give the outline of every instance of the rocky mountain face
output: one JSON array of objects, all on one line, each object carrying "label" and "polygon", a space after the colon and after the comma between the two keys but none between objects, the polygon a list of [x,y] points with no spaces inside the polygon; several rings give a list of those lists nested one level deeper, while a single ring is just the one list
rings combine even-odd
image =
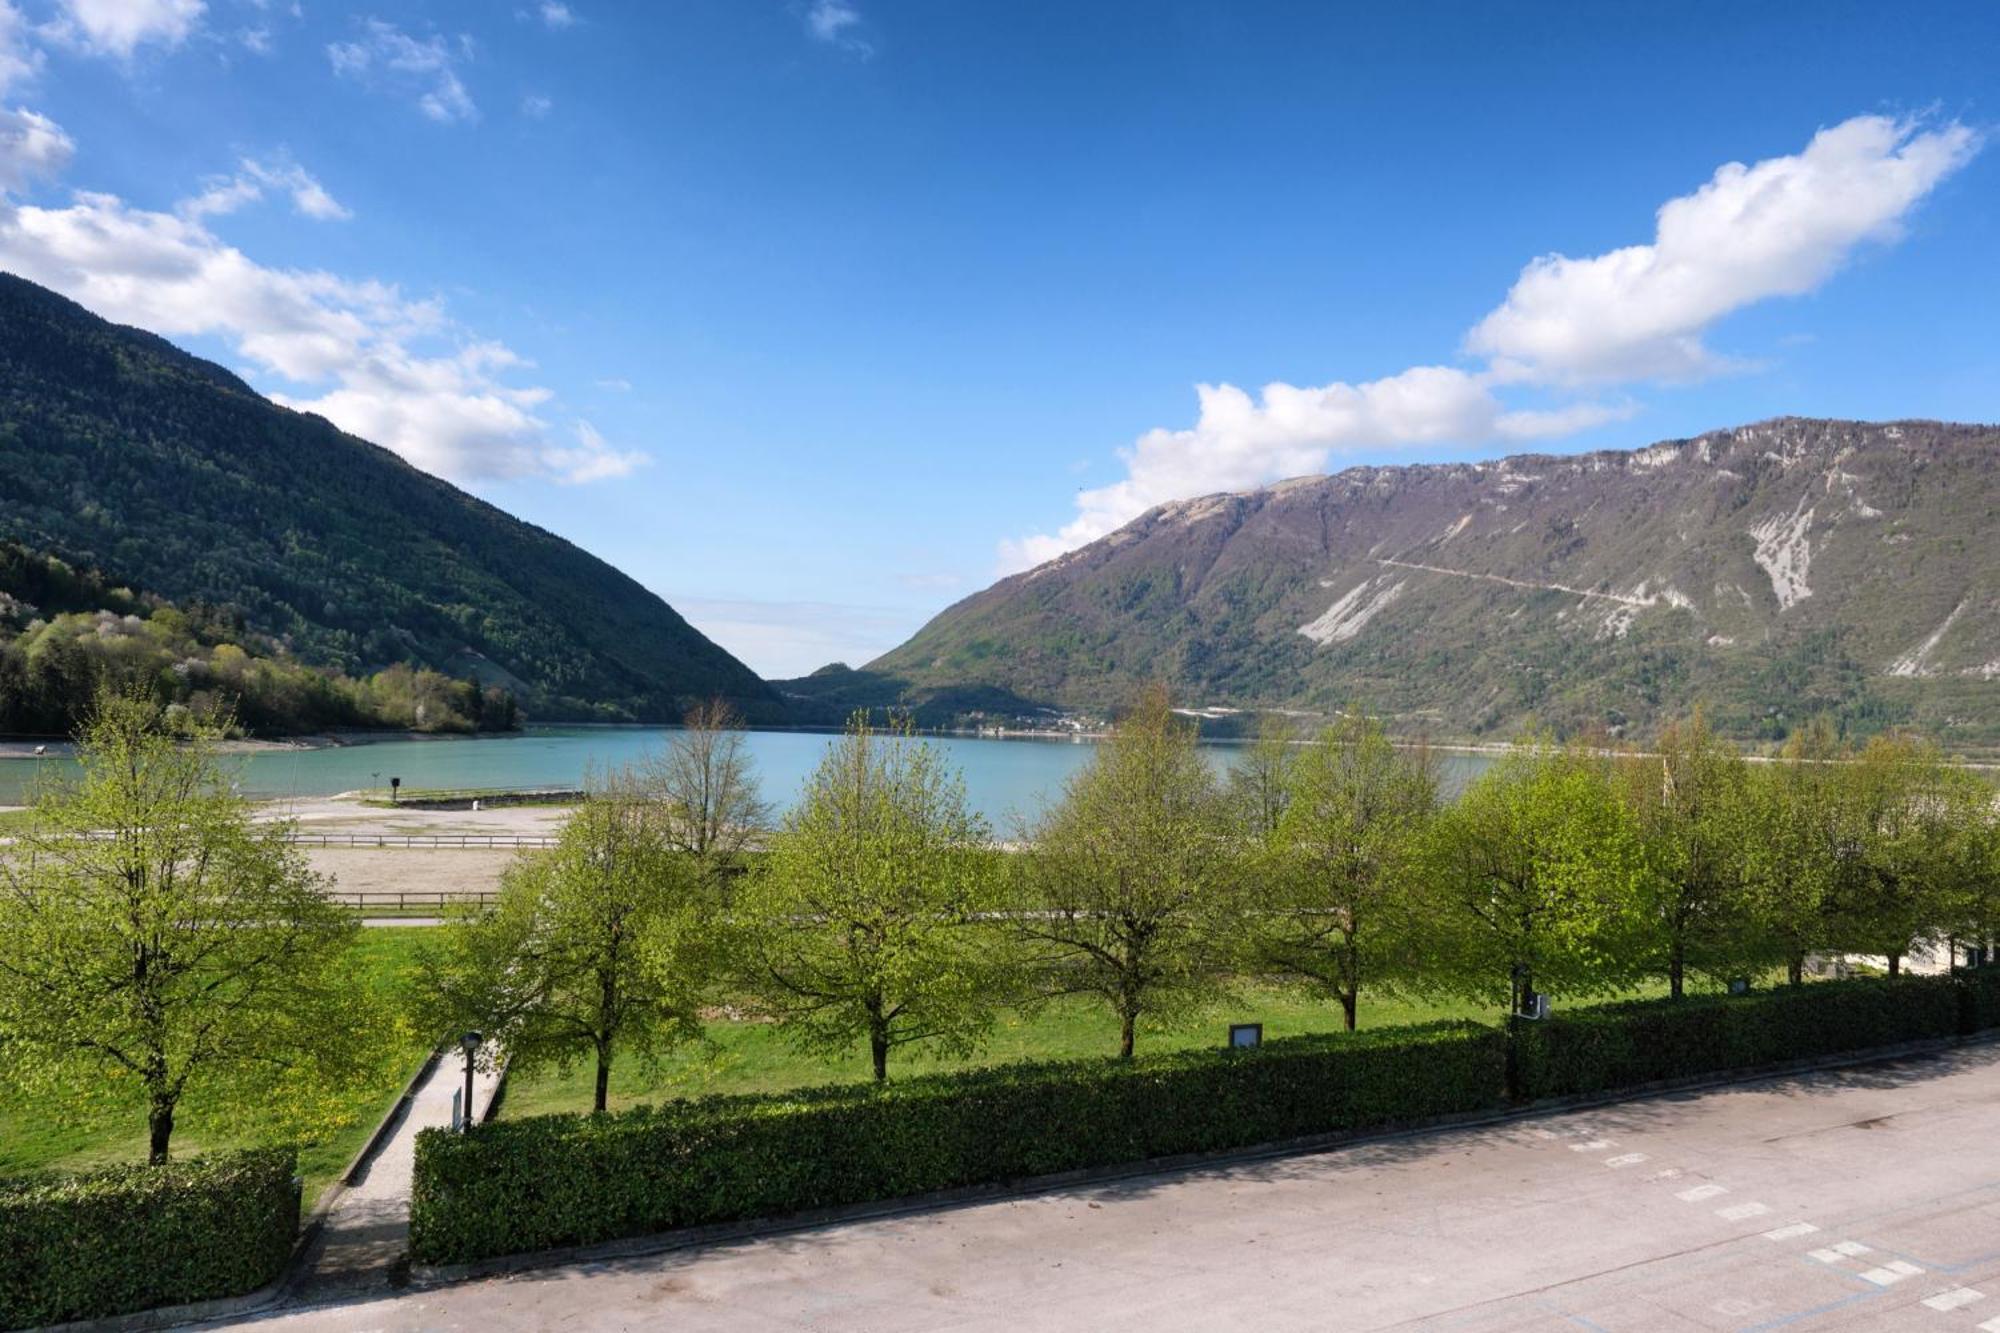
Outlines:
[{"label": "rocky mountain face", "polygon": [[151,334],[110,324],[63,297],[11,275],[0,274],[0,536],[105,572],[182,605],[221,608],[301,661],[361,675],[401,661],[511,690],[541,719],[676,720],[696,698],[726,695],[762,721],[784,718],[783,704],[751,671],[692,627],[665,602],[601,560],[313,416],[277,406],[222,367],[186,354]]},{"label": "rocky mountain face", "polygon": [[1724,730],[1744,738],[1776,738],[1811,715],[1830,712],[1856,731],[1913,724],[1960,745],[2000,743],[2000,427],[1781,419],[1628,451],[1518,456],[1488,463],[1361,468],[1161,506],[1100,541],[1000,583],[947,609],[907,643],[867,667],[870,676],[928,696],[979,688],[1061,708],[1115,708],[1146,681],[1164,678],[1190,706],[1374,709],[1439,737],[1504,736],[1532,721],[1567,731],[1601,725],[1638,731],[1701,702]]}]

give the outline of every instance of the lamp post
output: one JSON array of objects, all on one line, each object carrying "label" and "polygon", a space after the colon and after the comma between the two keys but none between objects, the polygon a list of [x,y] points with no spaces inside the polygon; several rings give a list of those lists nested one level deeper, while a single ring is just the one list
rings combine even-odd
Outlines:
[{"label": "lamp post", "polygon": [[464,1053],[464,1091],[462,1132],[470,1133],[473,1121],[474,1063],[475,1055],[484,1040],[482,1034],[476,1031],[467,1031],[459,1040]]}]

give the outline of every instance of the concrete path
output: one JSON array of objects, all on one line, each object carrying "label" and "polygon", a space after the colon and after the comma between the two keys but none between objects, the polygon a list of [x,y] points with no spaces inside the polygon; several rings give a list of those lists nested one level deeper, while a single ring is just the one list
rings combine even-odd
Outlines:
[{"label": "concrete path", "polygon": [[1552,1330],[1876,1329],[1963,1333],[2000,1328],[2000,1046],[1283,1159],[835,1227],[696,1251],[554,1269],[269,1319],[280,1330],[438,1329],[991,1330],[1365,1329]]},{"label": "concrete path", "polygon": [[[301,1302],[339,1301],[378,1295],[387,1291],[394,1268],[407,1249],[408,1213],[416,1134],[422,1128],[450,1125],[453,1093],[463,1091],[463,1056],[456,1048],[448,1051],[416,1087],[406,1111],[376,1155],[364,1165],[360,1179],[339,1197],[307,1257],[293,1298]],[[474,1115],[484,1114],[498,1083],[494,1074],[474,1072]]]}]

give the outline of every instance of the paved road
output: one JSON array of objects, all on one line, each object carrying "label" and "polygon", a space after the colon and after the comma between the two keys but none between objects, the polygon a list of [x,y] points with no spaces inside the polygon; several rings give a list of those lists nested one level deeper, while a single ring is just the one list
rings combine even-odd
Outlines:
[{"label": "paved road", "polygon": [[266,1319],[281,1330],[439,1329],[1024,1330],[1318,1329],[1593,1330],[1828,1329],[2000,1331],[2000,1046],[1190,1174],[1156,1176],[1043,1196],[837,1227],[694,1252],[552,1270]]}]

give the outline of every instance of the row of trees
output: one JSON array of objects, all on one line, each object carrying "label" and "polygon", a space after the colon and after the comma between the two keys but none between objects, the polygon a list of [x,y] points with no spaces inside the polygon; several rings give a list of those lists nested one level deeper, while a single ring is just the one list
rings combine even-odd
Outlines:
[{"label": "row of trees", "polygon": [[695,1035],[719,1005],[771,1017],[808,1052],[868,1051],[878,1080],[897,1050],[921,1044],[952,1055],[977,1051],[1003,1011],[1078,994],[1100,1002],[1127,1057],[1143,1020],[1169,1025],[1205,1010],[1247,977],[1278,979],[1323,994],[1352,1027],[1370,997],[1458,998],[1516,1004],[1530,988],[1577,999],[1659,984],[1677,998],[1694,985],[1784,969],[1795,984],[1815,952],[1881,955],[1892,972],[1919,945],[1991,938],[2000,908],[2000,830],[1990,785],[1911,738],[1878,738],[1856,755],[1811,730],[1774,762],[1750,762],[1695,718],[1670,728],[1648,754],[1531,741],[1447,802],[1432,754],[1392,743],[1377,723],[1355,716],[1308,738],[1270,731],[1225,775],[1196,744],[1195,730],[1152,693],[1010,847],[998,843],[935,746],[855,719],[769,838],[752,838],[766,815],[727,712],[705,710],[653,765],[602,780],[552,853],[526,857],[508,874],[496,908],[467,916],[428,955],[424,990],[434,1022],[494,1032],[520,1067],[594,1058],[600,1109],[616,1057],[648,1059]]}]

